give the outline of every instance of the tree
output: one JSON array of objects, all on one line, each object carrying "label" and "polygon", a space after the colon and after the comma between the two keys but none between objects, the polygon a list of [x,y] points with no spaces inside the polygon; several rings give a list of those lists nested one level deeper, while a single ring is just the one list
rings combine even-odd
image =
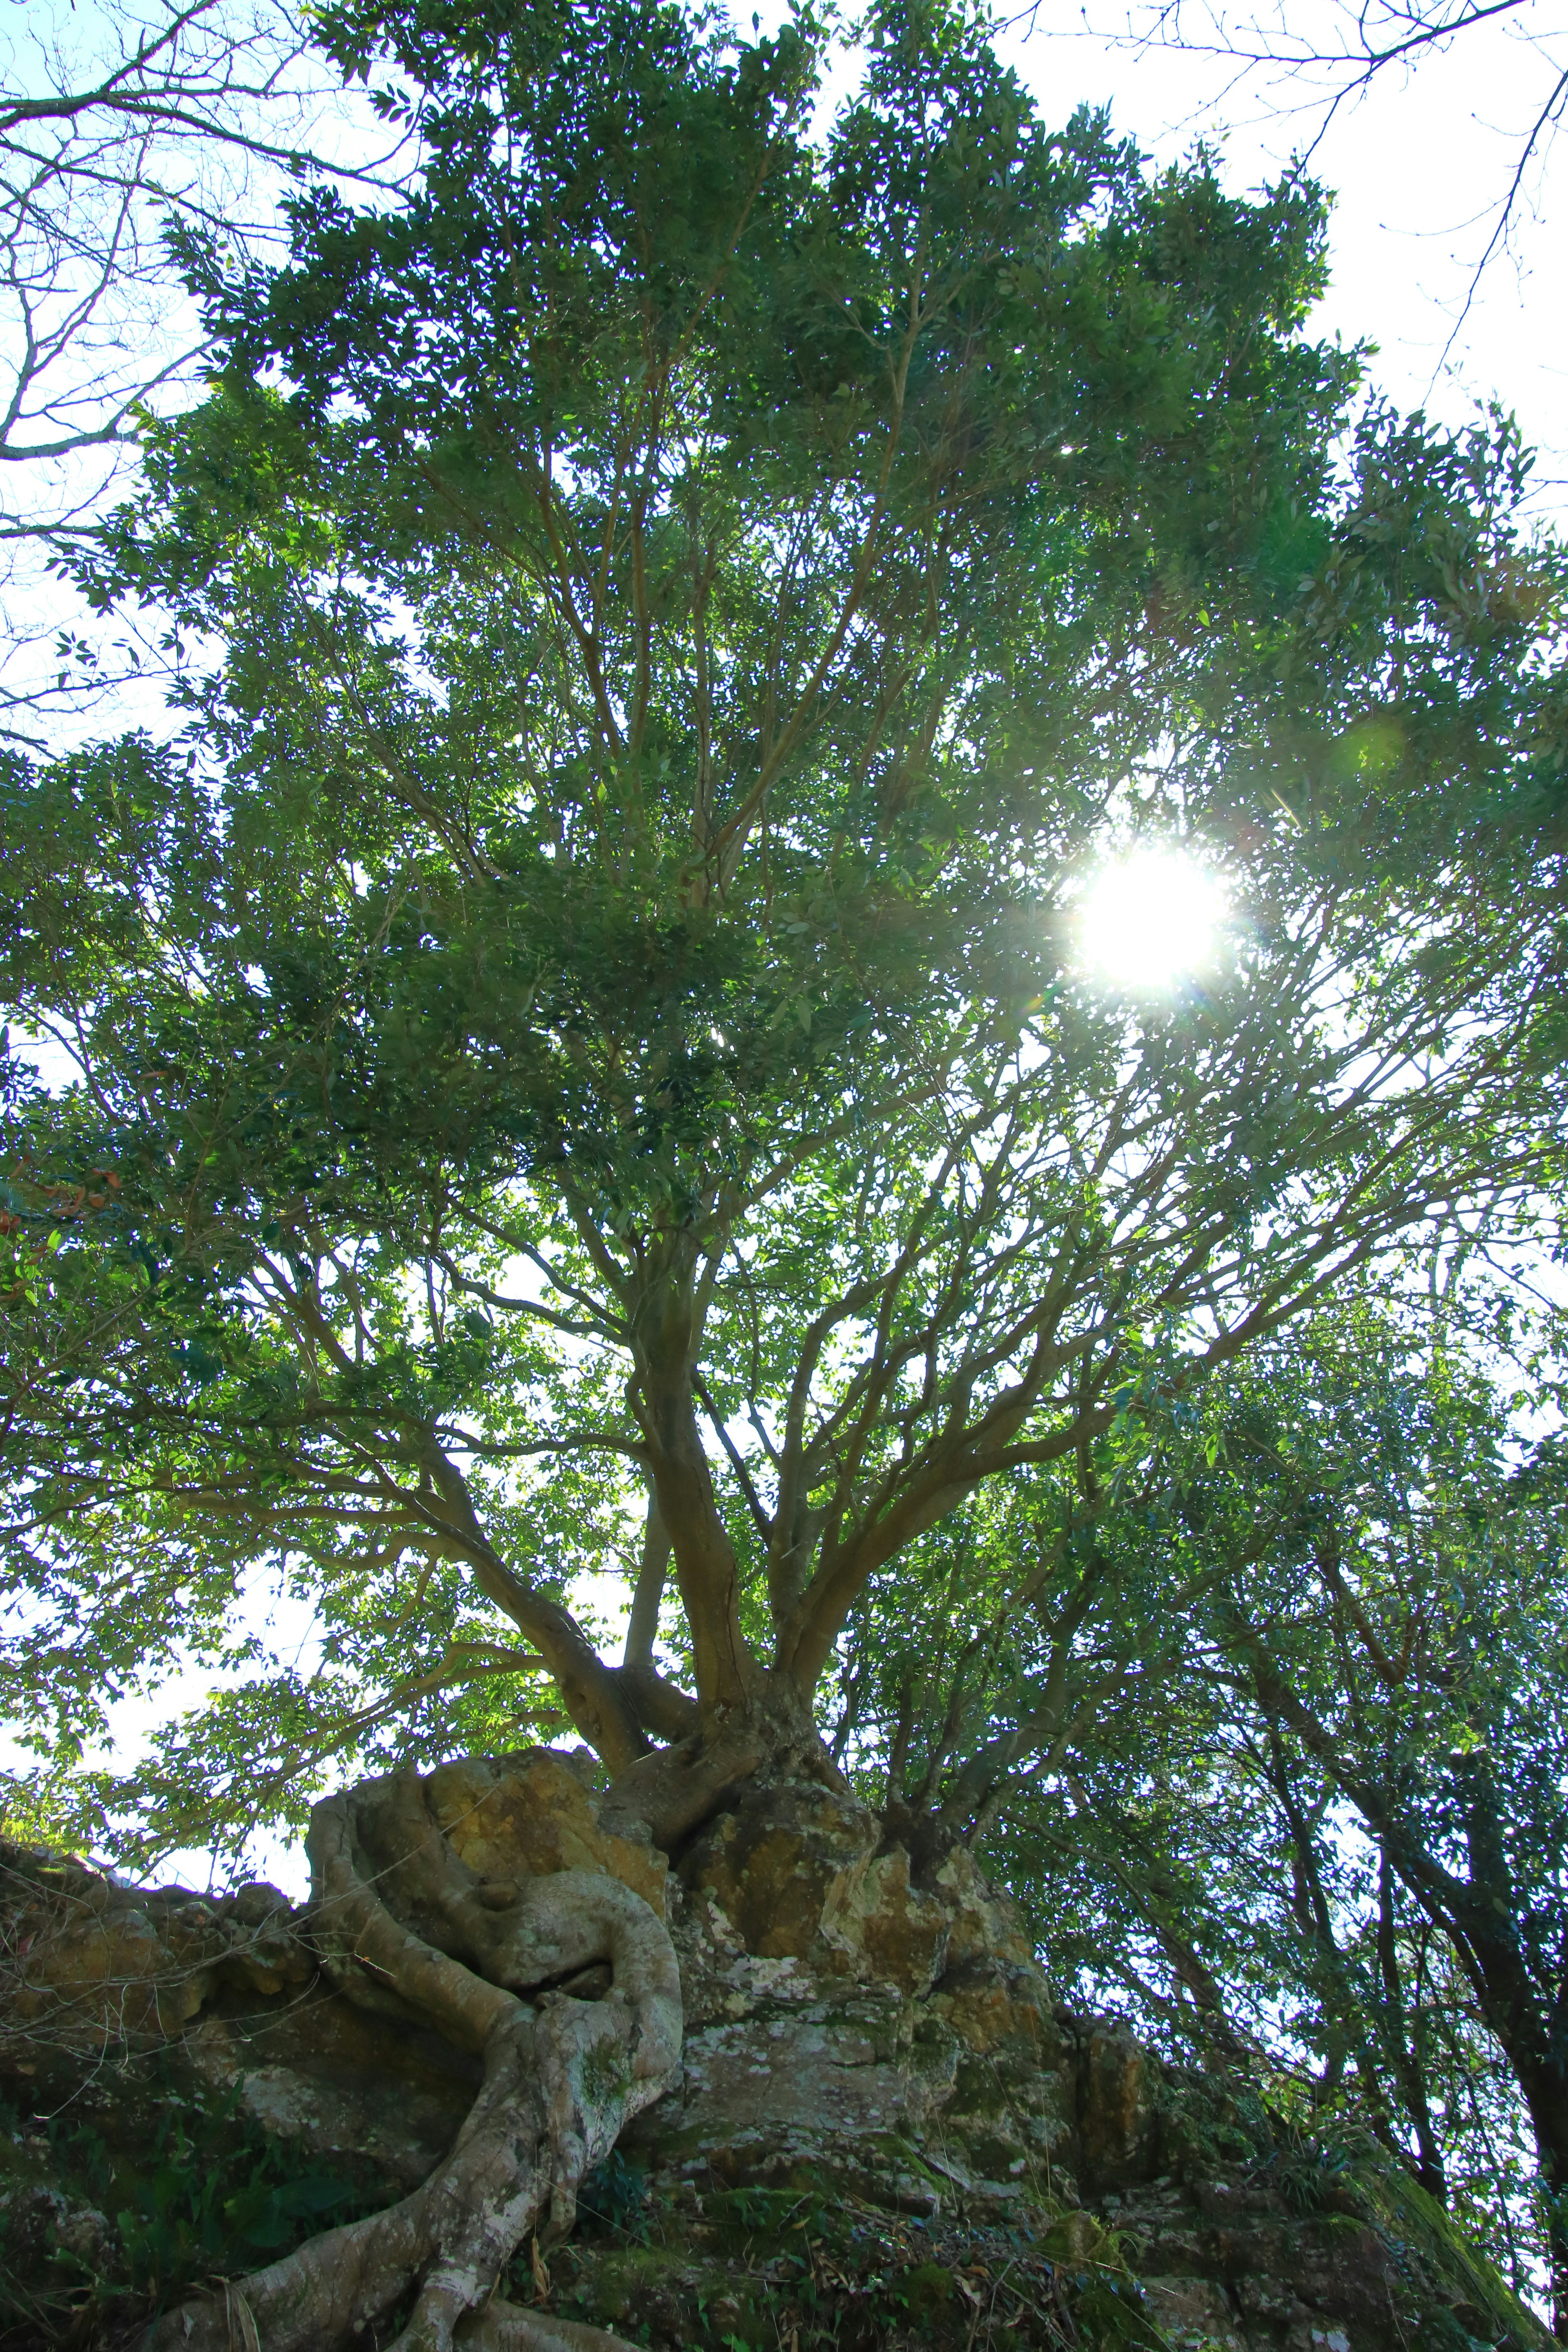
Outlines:
[{"label": "tree", "polygon": [[[146,491],[103,538],[94,593],[156,600],[189,645],[182,742],[122,741],[7,777],[5,975],[18,1021],[73,1057],[79,1082],[51,1095],[16,1071],[8,1139],[7,1568],[21,1607],[16,1683],[68,1766],[106,1691],[193,1643],[224,1654],[241,1579],[268,1562],[318,1598],[321,1670],[235,1689],[139,1782],[143,1849],[306,1802],[328,1760],[412,1760],[568,1720],[607,1769],[610,1805],[674,1850],[721,1808],[801,1776],[853,1798],[818,1727],[855,1613],[895,1600],[1001,1481],[1120,1477],[1145,1421],[1461,1202],[1504,1218],[1553,1164],[1562,687],[1550,655],[1563,565],[1513,520],[1525,463],[1506,430],[1450,440],[1373,411],[1345,435],[1356,362],[1299,339],[1319,268],[1320,211],[1300,187],[1242,205],[1202,165],[1151,181],[1091,117],[1050,135],[963,12],[886,10],[862,87],[819,147],[806,134],[824,37],[805,14],[772,41],[618,1],[595,8],[328,12],[322,39],[428,142],[421,184],[380,213],[312,188],[292,202],[292,266],[237,274],[192,250],[226,373],[205,406],[151,436]],[[1002,1573],[996,1640],[1018,1652],[1010,1708],[905,1738],[886,1820],[920,1872],[992,1825],[1061,1731],[1058,1654],[1032,1644],[1041,1584]],[[1120,836],[1198,843],[1234,888],[1237,916],[1211,971],[1166,1003],[1130,1002],[1083,973],[1072,942],[1074,892]],[[576,1570],[626,1562],[631,1623],[616,1664],[568,1601]],[[1093,1556],[1068,1545],[1070,1630],[1115,1598]]]},{"label": "tree", "polygon": [[1426,59],[1468,37],[1510,40],[1525,101],[1518,129],[1510,126],[1511,154],[1499,175],[1497,199],[1480,213],[1490,226],[1434,376],[1447,362],[1490,263],[1511,244],[1525,208],[1535,202],[1568,96],[1568,70],[1557,38],[1521,20],[1518,0],[1385,0],[1310,16],[1281,11],[1243,15],[1212,4],[1196,8],[1179,0],[1160,0],[1127,19],[1126,44],[1214,58],[1226,76],[1221,106],[1243,89],[1258,92],[1278,116],[1300,118],[1310,131],[1300,152],[1308,169],[1338,115],[1348,111],[1377,83],[1414,79]]},{"label": "tree", "polygon": [[1304,1684],[1298,1661],[1300,1610],[1258,1597],[1239,1602],[1231,1623],[1232,1651],[1263,1709],[1353,1809],[1419,1916],[1446,1940],[1517,2082],[1535,2135],[1557,2333],[1568,2332],[1568,2106],[1564,2037],[1568,2023],[1568,1931],[1559,1880],[1564,1831],[1559,1695],[1563,1670],[1557,1448],[1548,1444],[1515,1481],[1500,1481],[1485,1426],[1450,1465],[1439,1452],[1426,1492],[1414,1491],[1415,1462],[1390,1429],[1359,1513],[1325,1512],[1310,1557],[1325,1591],[1342,1664],[1342,1690],[1330,1701]]},{"label": "tree", "polygon": [[130,486],[143,412],[196,394],[204,358],[199,331],[166,240],[183,224],[240,245],[271,213],[270,183],[324,165],[321,60],[301,71],[307,49],[288,13],[267,5],[242,10],[210,0],[153,0],[96,15],[90,29],[33,11],[24,34],[8,42],[0,88],[0,463],[7,491],[0,528],[6,568],[8,658],[5,698],[12,731],[36,745],[47,737],[48,719],[86,708],[121,679],[120,667],[91,637],[50,575]]},{"label": "tree", "polygon": [[[1544,2255],[1563,2333],[1564,2263],[1561,2093],[1565,1936],[1559,1869],[1564,1834],[1559,1693],[1563,1671],[1559,1442],[1514,1435],[1520,1405],[1555,1418],[1559,1388],[1548,1367],[1511,1401],[1494,1389],[1450,1297],[1426,1331],[1409,1310],[1351,1300],[1257,1357],[1210,1399],[1202,1444],[1185,1439],[1186,1471],[1169,1498],[1167,1582],[1203,1590],[1186,1627],[1181,1697],[1141,1696],[1139,1727],[1096,1725],[1055,1800],[1016,1825],[1020,1843],[1105,1885],[1123,1916],[1100,1934],[1152,2017],[1232,2065],[1263,2053],[1289,2072],[1314,2059],[1308,2096],[1319,2113],[1354,2081],[1360,2107],[1439,2200],[1479,2201],[1500,2252],[1517,2230]],[[1519,2210],[1511,2106],[1535,2141],[1537,2211]],[[1140,1941],[1172,1990],[1163,1995],[1137,1971]]]}]

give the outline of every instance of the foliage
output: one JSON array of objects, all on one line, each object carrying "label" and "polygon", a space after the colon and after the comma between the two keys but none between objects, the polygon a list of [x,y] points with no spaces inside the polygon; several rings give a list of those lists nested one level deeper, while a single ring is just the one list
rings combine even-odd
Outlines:
[{"label": "foliage", "polygon": [[908,2345],[1066,2347],[1088,2345],[1158,2352],[1164,2342],[1111,2241],[1070,2263],[1053,2259],[1045,2213],[1019,2210],[1007,2224],[971,2211],[939,2221],[913,2221],[807,2175],[802,2166],[794,2187],[719,2189],[654,2195],[636,2242],[620,2256],[596,2234],[552,2257],[552,2292],[559,2308],[595,2323],[626,2322],[661,2340],[731,2349],[794,2339],[803,2347],[858,2347],[868,2352],[900,2352]]},{"label": "foliage", "polygon": [[646,2239],[648,2227],[647,2184],[638,2168],[627,2162],[617,2147],[586,2176],[579,2191],[577,2204],[579,2231],[585,2226],[590,2235],[595,2229],[636,2242]]},{"label": "foliage", "polygon": [[[331,1757],[381,1762],[571,1721],[667,1827],[650,1750],[697,1733],[752,1763],[800,1739],[859,1595],[896,1599],[924,1540],[997,1479],[1135,1453],[1143,1423],[1452,1203],[1483,1197],[1498,1217],[1549,1172],[1561,1050],[1553,839],[1564,740],[1552,648],[1563,562],[1519,535],[1524,461],[1506,427],[1455,439],[1348,404],[1357,362],[1298,331],[1321,273],[1321,211],[1300,184],[1241,204],[1205,163],[1154,178],[1091,117],[1049,134],[964,10],[889,7],[873,20],[865,81],[818,142],[805,133],[828,38],[809,13],[749,44],[715,20],[607,0],[591,8],[330,10],[321,37],[423,131],[430,166],[403,202],[354,213],[319,187],[292,203],[293,266],[248,275],[186,245],[228,366],[205,406],[153,437],[146,486],[89,568],[96,593],[159,606],[185,656],[183,739],[121,740],[5,777],[4,985],[20,1027],[69,1057],[69,1085],[12,1084],[7,1122],[6,1548],[16,1684],[36,1741],[70,1769],[113,1693],[194,1657],[228,1670],[221,1696],[128,1784],[82,1783],[83,1824],[132,1815],[142,1853],[295,1809]],[[1237,920],[1202,986],[1152,1003],[1096,986],[1073,954],[1074,893],[1119,833],[1195,841],[1233,887]],[[267,1578],[317,1612],[314,1666],[279,1671],[244,1623]],[[1010,1748],[976,1771],[967,1827],[1034,1761],[1049,1694],[1020,1689]],[[621,1665],[566,1604],[584,1571],[610,1571],[637,1596]]]},{"label": "foliage", "polygon": [[[303,185],[288,203],[289,265],[263,270],[189,229],[177,247],[220,362],[202,405],[148,432],[143,484],[81,559],[86,592],[165,631],[174,726],[0,769],[0,987],[8,1013],[0,1159],[0,1538],[14,1704],[43,1767],[17,1807],[139,1859],[299,1814],[325,1775],[574,1732],[596,1749],[623,1806],[670,1846],[746,1775],[844,1767],[923,1868],[956,1840],[986,1839],[1078,1958],[1224,2068],[1258,2052],[1330,2125],[1350,2093],[1438,2191],[1502,2094],[1474,2089],[1495,2044],[1531,2110],[1549,2200],[1568,2179],[1551,2103],[1561,2065],[1558,1463],[1547,1445],[1516,1475],[1496,1398],[1443,1330],[1425,1349],[1379,1300],[1453,1234],[1528,1235],[1563,1173],[1564,551],[1521,524],[1530,466],[1506,418],[1450,436],[1363,397],[1360,359],[1302,331],[1321,279],[1322,205],[1300,177],[1244,203],[1206,159],[1156,175],[1094,115],[1048,130],[966,5],[886,0],[866,18],[859,86],[814,128],[837,36],[808,5],[751,41],[716,15],[643,0],[341,3],[311,18],[322,51],[426,159],[394,199]],[[1131,842],[1199,855],[1234,910],[1206,970],[1164,992],[1119,990],[1086,965],[1076,926],[1088,877]],[[86,1768],[113,1699],[198,1662],[217,1690],[132,1772]],[[310,1626],[291,1664],[256,1629],[269,1590]],[[1059,1907],[1089,1885],[1091,1939]]]},{"label": "foliage", "polygon": [[1466,2338],[1536,2350],[1550,2341],[1442,2214],[1370,2140],[1333,2154],[1332,2189],[1302,2211],[1289,2194],[1290,2176],[1313,2170],[1326,2146],[1213,2077],[1173,2069],[1162,2084],[1161,2179],[1124,2187],[1123,2231],[1110,2232],[1085,2210],[1063,2211],[1042,2189],[1000,2212],[994,2196],[955,2197],[949,2178],[940,2217],[919,2221],[846,2191],[828,2160],[801,2159],[780,2185],[724,2188],[655,2177],[637,2242],[617,2247],[608,2231],[551,2254],[552,2306],[597,2325],[633,2326],[652,2340],[715,2347],[797,2338],[802,2347],[900,2352],[918,2345],[1165,2349],[1159,2302],[1138,2286],[1137,2271],[1181,2227],[1190,2260],[1209,2258],[1215,2180],[1224,2179],[1238,2194],[1220,2222],[1223,2263],[1266,2294],[1334,2256],[1336,2233],[1352,2231],[1355,2253],[1340,2239],[1339,2264],[1353,2266],[1376,2247],[1369,2274],[1386,2294],[1385,2258],[1404,2283],[1401,2319],[1423,2352],[1461,2352]]},{"label": "foliage", "polygon": [[13,2152],[6,2168],[10,2229],[26,2209],[16,2193],[35,2175],[52,2193],[61,2221],[82,2214],[101,2223],[89,2241],[77,2230],[58,2231],[45,2264],[0,2260],[0,2328],[42,2328],[50,2341],[80,2341],[87,2318],[122,2325],[165,2307],[216,2274],[233,2275],[288,2251],[323,2226],[365,2210],[359,2185],[331,2171],[293,2146],[269,2137],[244,2109],[241,2085],[205,2098],[111,2065],[94,2089],[110,2136],[67,2109],[41,2125],[0,2104],[0,2129]]},{"label": "foliage", "polygon": [[[1098,1541],[1138,1543],[1142,1584],[1123,1574],[1117,1592],[1143,1602],[1112,1708],[1093,1698],[1051,1779],[1039,1780],[1006,1832],[1009,1874],[1031,1889],[1048,1945],[1174,2047],[1274,2079],[1279,2100],[1320,2130],[1335,2116],[1403,2149],[1421,2187],[1467,2220],[1521,2286],[1548,2247],[1562,2261],[1553,2209],[1564,2156],[1555,2050],[1564,1997],[1563,1679],[1564,1601],[1557,1440],[1517,1435],[1521,1406],[1550,1426],[1557,1409],[1550,1353],[1520,1393],[1500,1392],[1480,1363],[1475,1289],[1419,1316],[1362,1296],[1264,1350],[1212,1391],[1200,1421],[1166,1448],[1171,1484],[1136,1516],[1108,1511]],[[1521,1349],[1517,1297],[1508,1284],[1491,1330]],[[1095,1691],[1090,1620],[1076,1689]]]},{"label": "foliage", "polygon": [[[1510,12],[1474,0],[1372,0],[1371,5],[1274,17],[1232,16],[1226,8],[1153,7],[1131,16],[1118,39],[1128,46],[1157,45],[1222,61],[1212,106],[1218,120],[1234,109],[1237,89],[1248,84],[1249,107],[1262,100],[1266,112],[1289,123],[1292,150],[1316,155],[1342,109],[1347,113],[1380,80],[1409,84],[1425,63],[1451,49],[1459,36],[1467,71],[1479,79],[1489,68],[1479,50],[1492,37],[1492,70],[1497,71],[1497,42],[1529,38]],[[1447,368],[1490,264],[1517,245],[1527,213],[1540,215],[1552,135],[1568,93],[1568,67],[1538,39],[1528,58],[1507,71],[1528,92],[1520,122],[1508,128],[1489,194],[1468,226],[1480,243],[1473,263],[1466,261],[1466,293],[1440,354],[1436,373]],[[1314,121],[1310,139],[1304,137],[1302,115]],[[1452,313],[1453,297],[1436,296]]]}]

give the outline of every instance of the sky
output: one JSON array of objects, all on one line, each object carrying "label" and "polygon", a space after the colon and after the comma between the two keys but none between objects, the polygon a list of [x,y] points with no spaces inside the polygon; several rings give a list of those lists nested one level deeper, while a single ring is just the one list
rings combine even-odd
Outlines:
[{"label": "sky", "polygon": [[[1466,315],[1465,304],[1531,127],[1568,64],[1568,5],[1531,0],[1377,76],[1330,115],[1332,77],[1240,74],[1231,59],[1139,44],[1124,28],[1141,30],[1154,12],[1072,7],[1057,0],[1019,21],[1000,44],[1049,116],[1064,116],[1077,103],[1110,103],[1114,123],[1161,163],[1189,153],[1200,138],[1216,146],[1233,187],[1258,187],[1310,148],[1310,169],[1335,198],[1330,233],[1331,284],[1310,331],[1377,346],[1373,378],[1394,403],[1459,425],[1493,398],[1516,414],[1527,441],[1542,452],[1537,481],[1542,509],[1562,511],[1568,495],[1568,252],[1554,203],[1568,211],[1568,144],[1556,155],[1549,125],[1524,172],[1510,232],[1483,270]],[[1329,0],[1310,0],[1285,12],[1308,42],[1328,48],[1342,42],[1354,19]],[[1211,37],[1215,16],[1194,7],[1180,19],[1187,37]],[[1279,17],[1262,8],[1237,27],[1261,21],[1279,44]],[[1365,12],[1374,26],[1387,12],[1375,3]]]},{"label": "sky", "polygon": [[[1330,115],[1331,84],[1264,73],[1240,77],[1226,59],[1139,43],[1143,18],[1045,4],[1002,33],[1000,44],[1052,120],[1063,121],[1079,103],[1110,105],[1113,123],[1159,163],[1187,154],[1201,138],[1218,149],[1232,186],[1247,191],[1266,183],[1310,145],[1312,169],[1335,196],[1331,232],[1331,285],[1310,331],[1377,345],[1372,377],[1391,400],[1458,425],[1493,398],[1518,414],[1526,439],[1541,450],[1536,504],[1545,516],[1568,513],[1568,302],[1564,301],[1565,246],[1552,207],[1568,214],[1568,148],[1559,159],[1544,141],[1539,167],[1525,170],[1513,231],[1471,287],[1531,127],[1568,64],[1568,1],[1520,0],[1520,5],[1422,55],[1414,71],[1393,66]],[[201,1701],[211,1678],[196,1675],[125,1700],[114,1709],[114,1760],[124,1765],[159,1723]],[[284,1663],[309,1662],[313,1635],[309,1612],[257,1584],[249,1618]],[[257,1843],[250,1868],[298,1895],[306,1883],[302,1855],[273,1838]],[[1288,19],[1311,44],[1330,48],[1355,20],[1327,0],[1312,0]],[[205,1857],[175,1855],[160,1875],[205,1884]],[[603,1617],[617,1614],[622,1592],[605,1580],[591,1596]],[[1190,37],[1209,33],[1215,19],[1194,12],[1181,21]],[[1200,875],[1194,882],[1193,921],[1211,920]],[[0,1765],[23,1760],[0,1735]]]}]

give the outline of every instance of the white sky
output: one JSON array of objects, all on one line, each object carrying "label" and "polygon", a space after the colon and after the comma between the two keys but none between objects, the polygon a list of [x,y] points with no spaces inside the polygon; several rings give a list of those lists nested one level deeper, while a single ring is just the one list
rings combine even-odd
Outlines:
[{"label": "white sky", "polygon": [[[1416,71],[1388,70],[1363,97],[1342,107],[1315,150],[1314,170],[1337,196],[1331,232],[1333,287],[1312,323],[1315,331],[1378,344],[1373,376],[1394,401],[1459,424],[1492,396],[1518,413],[1527,438],[1542,451],[1537,493],[1542,510],[1568,505],[1568,303],[1564,303],[1564,238],[1552,236],[1553,199],[1568,213],[1568,155],[1554,174],[1549,146],[1542,171],[1529,173],[1511,245],[1487,269],[1445,364],[1442,359],[1528,129],[1554,84],[1553,56],[1568,65],[1568,1],[1524,0],[1508,17],[1458,37],[1445,51],[1426,51]],[[1052,121],[1063,121],[1077,103],[1110,103],[1115,125],[1160,162],[1186,154],[1200,136],[1219,146],[1233,186],[1256,188],[1321,131],[1327,101],[1308,85],[1237,85],[1223,59],[1137,47],[1102,37],[1123,20],[1056,1],[1004,36],[1001,43]],[[115,1708],[115,1761],[127,1765],[157,1725],[201,1702],[211,1679],[194,1675]],[[309,1658],[310,1613],[258,1591],[254,1619],[281,1659]],[[297,1895],[306,1885],[302,1855],[269,1839],[254,1850],[252,1867]],[[1329,0],[1309,0],[1290,20],[1325,47],[1334,46],[1347,19]],[[596,1580],[589,1599],[602,1616],[620,1615],[625,1597],[611,1579]],[[177,1855],[163,1874],[205,1884],[206,1859]],[[25,1759],[0,1736],[0,1767]],[[1300,110],[1282,119],[1281,100]]]},{"label": "white sky", "polygon": [[[1378,345],[1373,377],[1395,402],[1458,424],[1493,396],[1518,415],[1527,440],[1542,450],[1541,486],[1560,505],[1568,472],[1568,317],[1564,239],[1552,204],[1568,208],[1568,152],[1554,169],[1549,134],[1541,151],[1544,168],[1527,170],[1510,246],[1489,264],[1445,365],[1443,356],[1529,131],[1568,59],[1568,8],[1558,0],[1525,0],[1510,14],[1424,53],[1415,68],[1388,68],[1323,131],[1326,84],[1256,78],[1238,86],[1226,60],[1111,43],[1085,25],[1112,30],[1127,19],[1110,6],[1079,9],[1054,0],[1001,44],[1049,116],[1065,116],[1076,102],[1110,102],[1114,122],[1160,162],[1187,153],[1200,136],[1219,147],[1233,186],[1255,188],[1319,138],[1311,168],[1336,198],[1331,233],[1332,287],[1312,322],[1315,331]],[[1326,0],[1289,7],[1289,22],[1326,48],[1342,40],[1347,14]],[[1195,38],[1206,21],[1194,8],[1182,21]]]}]

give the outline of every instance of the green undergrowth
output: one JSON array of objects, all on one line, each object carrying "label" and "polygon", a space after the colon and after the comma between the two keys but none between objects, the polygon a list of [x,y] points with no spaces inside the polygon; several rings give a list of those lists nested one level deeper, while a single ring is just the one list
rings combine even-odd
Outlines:
[{"label": "green undergrowth", "polygon": [[[962,2216],[932,2221],[890,2211],[827,2182],[696,2189],[643,2179],[626,2165],[584,2185],[584,2224],[576,2241],[549,2256],[548,2307],[664,2352],[900,2352],[918,2346],[938,2352],[1002,2352],[1031,2346],[1068,2352],[1169,2352],[1111,2234],[1094,2230],[1089,2247],[1043,2208],[1002,2225]],[[516,2264],[508,2292],[527,2304],[541,2296],[531,2260]]]},{"label": "green undergrowth", "polygon": [[1553,2352],[1552,2330],[1514,2294],[1496,2267],[1448,2213],[1353,2116],[1316,2130],[1300,2116],[1280,2112],[1254,2086],[1172,2068],[1165,2091],[1164,2148],[1190,2179],[1235,2168],[1250,2184],[1273,2193],[1285,2211],[1300,2219],[1370,2225],[1380,2236],[1426,2310],[1421,2339],[1434,2352],[1475,2352],[1478,2347],[1511,2347],[1511,2352]]},{"label": "green undergrowth", "polygon": [[[1231,2318],[1226,2339],[1282,2344],[1292,2284],[1344,2273],[1388,2319],[1313,2317],[1326,2344],[1343,2325],[1353,2347],[1398,2346],[1402,2352],[1548,2352],[1552,2338],[1458,2227],[1365,2131],[1310,2132],[1250,2086],[1214,2076],[1178,2083],[1160,2136],[1160,2175],[1142,2210],[1137,2186],[1104,2213],[1065,2209],[1038,2192],[1000,2215],[994,2197],[958,2198],[947,2181],[940,2217],[922,2219],[896,2208],[932,2178],[901,2142],[879,2144],[881,2187],[866,2192],[847,2152],[819,2174],[804,2165],[773,2174],[770,2186],[724,2181],[689,2147],[647,2177],[617,2154],[584,2189],[578,2241],[548,2255],[542,2278],[530,2260],[516,2266],[508,2293],[665,2352],[1172,2352],[1135,2273],[1157,2241],[1179,2272],[1230,2291],[1244,2273],[1271,2317]],[[1237,2200],[1215,2221],[1215,2184]],[[1189,2327],[1178,2352],[1197,2346]],[[1384,2283],[1392,2256],[1394,2296]]]},{"label": "green undergrowth", "polygon": [[[617,2149],[582,2186],[575,2236],[563,2247],[525,2246],[503,2284],[509,2298],[587,2321],[658,2352],[1171,2352],[1135,2277],[1145,2223],[1062,2207],[1048,2197],[954,2199],[950,2180],[937,2214],[899,2210],[935,2181],[914,2150],[892,2137],[878,2144],[879,2185],[862,2195],[867,2169],[797,2168],[764,2185],[720,2179],[696,2158],[647,2174]],[[154,2311],[277,2258],[320,2230],[374,2208],[385,2194],[269,2137],[244,2109],[240,2092],[198,2096],[142,2068],[102,2069],[87,2094],[46,2117],[0,2104],[0,2352],[119,2352]],[[1202,2094],[1183,2086],[1180,2134],[1164,2134],[1163,2180],[1197,2184],[1228,2176],[1306,2248],[1334,2231],[1362,2237],[1373,2228],[1412,2285],[1410,2352],[1545,2352],[1552,2339],[1444,2211],[1368,2139],[1309,2135],[1233,2085],[1211,2081]]]},{"label": "green undergrowth", "polygon": [[31,2116],[0,2098],[0,2352],[51,2352],[54,2347],[92,2347],[111,2343],[151,2315],[208,2284],[246,2274],[321,2231],[384,2202],[362,2184],[269,2135],[243,2109],[241,2086],[206,2096],[174,2086],[163,2074],[128,2070],[121,2084],[111,2066],[97,2077],[93,2116],[69,2105],[49,2116]]}]

